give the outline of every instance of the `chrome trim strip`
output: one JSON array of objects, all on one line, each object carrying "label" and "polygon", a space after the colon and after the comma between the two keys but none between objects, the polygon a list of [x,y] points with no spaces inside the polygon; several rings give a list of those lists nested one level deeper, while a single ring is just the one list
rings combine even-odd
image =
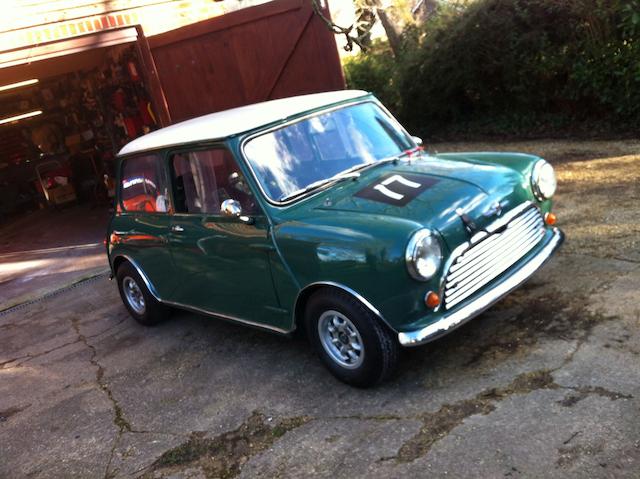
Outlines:
[{"label": "chrome trim strip", "polygon": [[111,264],[113,264],[117,258],[123,258],[130,262],[144,281],[145,285],[152,295],[157,301],[162,301],[157,292],[155,288],[146,274],[138,264],[137,262],[133,260],[130,256],[123,254],[117,254],[113,259]]},{"label": "chrome trim strip", "polygon": [[318,281],[307,285],[302,289],[299,292],[294,303],[293,315],[297,309],[299,300],[303,292],[312,287],[325,285],[326,286],[330,286],[338,288],[348,293],[358,300],[374,314],[393,331],[396,330],[388,322],[376,307],[371,304],[367,299],[354,290],[342,284],[330,281]]},{"label": "chrome trim strip", "polygon": [[542,248],[538,254],[504,281],[463,307],[459,310],[446,315],[442,319],[417,331],[398,333],[398,339],[401,345],[406,347],[417,346],[434,340],[444,335],[475,317],[487,309],[510,292],[518,287],[528,279],[546,262],[562,243],[565,235],[558,228],[554,228],[552,239]]},{"label": "chrome trim strip", "polygon": [[159,297],[155,289],[147,276],[138,264],[128,255],[119,254],[113,259],[119,258],[123,258],[130,262],[142,278],[146,286],[156,300],[166,305],[179,308],[193,312],[227,320],[262,329],[276,332],[282,334],[288,334],[293,330],[287,330],[231,316],[183,304],[164,300]]},{"label": "chrome trim strip", "polygon": [[133,260],[130,256],[123,254],[118,254],[113,259],[113,263],[118,258],[122,258],[131,263],[143,280],[145,285],[156,300],[164,304],[193,312],[227,320],[262,329],[276,332],[282,334],[289,334],[294,329],[288,330],[251,321],[200,308],[195,307],[176,302],[166,301],[159,297],[155,288],[148,277],[144,272],[137,262]]},{"label": "chrome trim strip", "polygon": [[225,320],[261,329],[279,333],[280,334],[288,334],[294,330],[288,330],[252,321],[243,319],[228,315],[204,309],[187,305],[181,303],[168,301],[162,301],[164,304],[192,312]]},{"label": "chrome trim strip", "polygon": [[[530,201],[526,201],[519,205],[491,224],[486,228],[487,233],[492,233],[504,226],[508,223],[514,218],[534,204]],[[472,238],[472,243],[475,243],[474,239],[481,233],[479,233]]]}]

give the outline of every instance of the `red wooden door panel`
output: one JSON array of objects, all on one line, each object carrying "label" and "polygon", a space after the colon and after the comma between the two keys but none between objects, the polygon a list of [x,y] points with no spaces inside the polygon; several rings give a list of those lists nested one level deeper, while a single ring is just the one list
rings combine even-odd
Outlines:
[{"label": "red wooden door panel", "polygon": [[334,36],[314,13],[309,0],[277,0],[266,4],[241,10],[150,38],[149,43],[172,121],[179,121],[212,112],[275,98],[344,88],[344,79]]}]

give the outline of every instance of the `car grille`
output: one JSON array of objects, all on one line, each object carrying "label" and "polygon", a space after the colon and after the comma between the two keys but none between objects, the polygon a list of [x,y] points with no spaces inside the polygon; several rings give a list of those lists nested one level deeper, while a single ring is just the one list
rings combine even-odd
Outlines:
[{"label": "car grille", "polygon": [[446,309],[450,309],[473,294],[508,269],[538,244],[544,235],[544,223],[541,213],[535,206],[532,206],[511,220],[507,225],[496,232],[486,236],[472,246],[454,260],[447,274],[444,291],[444,301]]}]

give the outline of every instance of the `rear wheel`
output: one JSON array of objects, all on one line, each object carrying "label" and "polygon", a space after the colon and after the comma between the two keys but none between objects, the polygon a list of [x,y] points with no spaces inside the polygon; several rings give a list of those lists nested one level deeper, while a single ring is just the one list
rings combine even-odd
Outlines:
[{"label": "rear wheel", "polygon": [[370,387],[383,381],[391,376],[397,364],[399,355],[399,345],[393,333],[372,313],[356,299],[342,291],[331,289],[325,289],[316,293],[310,298],[306,308],[305,322],[306,330],[310,340],[324,364],[336,377],[345,383],[359,387]]},{"label": "rear wheel", "polygon": [[169,308],[161,303],[153,297],[139,273],[130,263],[126,262],[119,266],[116,275],[120,295],[125,306],[133,318],[141,324],[148,326],[156,324],[167,318],[169,312]]}]

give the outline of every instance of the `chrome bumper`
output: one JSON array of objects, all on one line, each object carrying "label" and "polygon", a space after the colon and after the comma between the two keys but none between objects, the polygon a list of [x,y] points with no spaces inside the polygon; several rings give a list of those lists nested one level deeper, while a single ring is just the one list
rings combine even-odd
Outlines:
[{"label": "chrome bumper", "polygon": [[430,342],[444,335],[480,314],[526,281],[547,261],[563,242],[564,234],[558,228],[554,228],[552,238],[536,255],[505,280],[458,310],[446,315],[436,322],[416,331],[398,333],[398,339],[401,345],[407,347],[416,346]]}]

